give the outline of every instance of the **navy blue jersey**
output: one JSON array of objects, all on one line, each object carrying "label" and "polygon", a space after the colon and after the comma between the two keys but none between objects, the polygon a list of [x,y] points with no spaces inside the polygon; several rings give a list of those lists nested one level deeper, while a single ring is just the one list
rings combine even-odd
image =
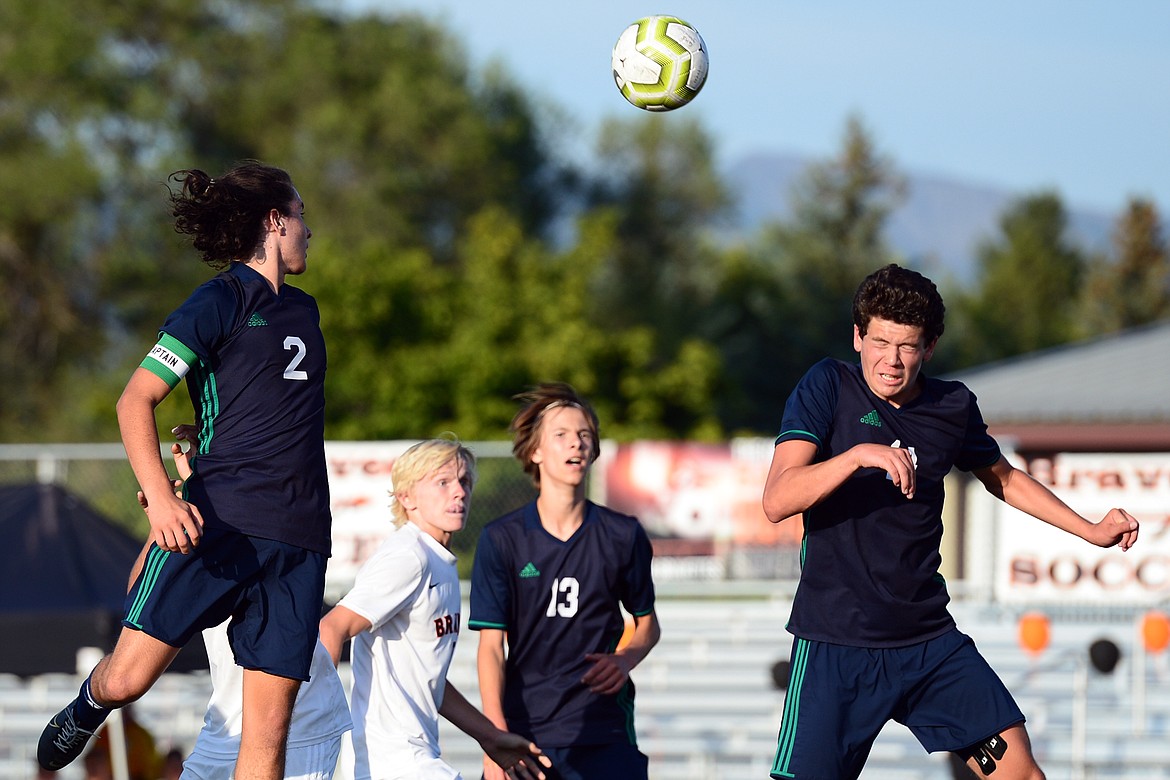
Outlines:
[{"label": "navy blue jersey", "polygon": [[815,462],[823,462],[863,442],[910,449],[917,465],[915,497],[908,500],[881,469],[860,469],[824,501],[805,512],[801,576],[788,627],[793,634],[807,639],[863,647],[897,647],[939,636],[955,625],[946,607],[950,599],[940,572],[944,479],[953,467],[966,471],[992,466],[1000,457],[999,447],[987,431],[974,396],[963,384],[920,376],[921,394],[898,409],[869,390],[859,365],[829,359],[819,362],[804,376],[787,401],[778,442],[806,440],[818,446]]},{"label": "navy blue jersey", "polygon": [[650,614],[654,607],[650,541],[638,520],[588,501],[583,524],[567,541],[558,540],[542,527],[535,501],[486,525],[478,540],[470,596],[470,629],[505,629],[508,649],[505,670],[504,711],[509,730],[551,747],[598,745],[619,742],[634,744],[633,709],[634,686],[631,680],[617,695],[603,696],[591,692],[580,680],[592,664],[583,657],[588,653],[613,653],[625,628],[619,604],[636,617]]},{"label": "navy blue jersey", "polygon": [[200,286],[163,324],[158,344],[141,364],[174,387],[185,374],[200,439],[185,497],[199,509],[207,526],[279,541],[329,555],[331,522],[328,481],[324,452],[324,385],[326,357],[318,307],[310,295],[285,283],[276,294],[266,279],[243,263],[233,263],[229,270]]}]

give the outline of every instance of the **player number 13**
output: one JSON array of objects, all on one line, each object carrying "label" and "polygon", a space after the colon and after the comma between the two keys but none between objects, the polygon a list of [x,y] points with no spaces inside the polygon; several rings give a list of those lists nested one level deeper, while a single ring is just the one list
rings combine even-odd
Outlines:
[{"label": "player number 13", "polygon": [[572,617],[578,612],[579,582],[573,577],[555,578],[552,583],[549,603],[546,612],[546,617]]}]

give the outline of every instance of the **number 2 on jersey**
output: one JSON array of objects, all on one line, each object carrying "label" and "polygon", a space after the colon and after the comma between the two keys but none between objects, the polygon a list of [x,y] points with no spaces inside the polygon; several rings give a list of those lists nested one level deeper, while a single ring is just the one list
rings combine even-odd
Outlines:
[{"label": "number 2 on jersey", "polygon": [[303,340],[295,336],[289,336],[284,339],[284,348],[286,351],[295,350],[295,354],[286,367],[283,374],[283,379],[304,381],[308,379],[308,375],[306,371],[298,370],[297,367],[304,358],[307,352],[306,346]]},{"label": "number 2 on jersey", "polygon": [[578,612],[579,582],[573,577],[565,577],[552,580],[550,599],[546,613],[546,617],[572,617]]}]

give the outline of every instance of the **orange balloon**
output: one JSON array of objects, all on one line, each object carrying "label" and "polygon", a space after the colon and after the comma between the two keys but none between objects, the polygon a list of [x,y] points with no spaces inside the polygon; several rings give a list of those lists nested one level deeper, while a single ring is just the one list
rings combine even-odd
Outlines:
[{"label": "orange balloon", "polygon": [[1159,653],[1167,649],[1170,644],[1170,619],[1163,612],[1151,611],[1145,614],[1142,620],[1142,638],[1147,651],[1153,653]]},{"label": "orange balloon", "polygon": [[1050,620],[1042,613],[1027,613],[1019,619],[1019,642],[1022,648],[1032,654],[1038,654],[1047,648],[1050,640]]}]

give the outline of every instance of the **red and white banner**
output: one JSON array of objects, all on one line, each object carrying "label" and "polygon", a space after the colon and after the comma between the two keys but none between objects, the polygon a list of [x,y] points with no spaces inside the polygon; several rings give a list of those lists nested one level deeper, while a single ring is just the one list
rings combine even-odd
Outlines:
[{"label": "red and white banner", "polygon": [[395,460],[416,442],[407,440],[367,442],[326,442],[325,450],[330,486],[333,521],[332,532],[332,555],[328,564],[326,579],[327,598],[337,598],[350,588],[358,568],[380,544],[391,529],[390,495],[392,488],[390,474]]},{"label": "red and white banner", "polygon": [[1124,508],[1142,524],[1138,543],[1125,553],[1114,547],[1101,549],[997,501],[996,524],[995,589],[998,599],[1009,602],[1065,602],[1143,604],[1170,598],[1170,453],[1089,454],[1069,453],[1022,462],[1018,457],[1012,460],[1055,493],[1076,512],[1096,523],[1113,507]]},{"label": "red and white banner", "polygon": [[[777,526],[766,521],[761,505],[763,485],[772,451],[770,440],[740,440],[732,444],[713,445],[672,442],[604,443],[602,459],[594,468],[592,499],[639,518],[655,541],[656,563],[665,579],[673,572],[691,579],[723,578],[725,570],[719,554],[731,546],[799,545],[802,531],[798,517]],[[351,587],[358,569],[390,532],[391,470],[397,458],[415,441],[326,442],[333,519],[333,554],[327,568],[327,599],[337,599]]]},{"label": "red and white banner", "polygon": [[606,463],[604,473],[605,503],[614,509],[637,516],[652,536],[658,538],[747,545],[799,545],[803,530],[798,518],[779,524],[770,523],[762,511],[762,493],[773,449],[770,440],[743,439],[727,444],[704,444],[683,442],[641,441],[622,444]]}]

